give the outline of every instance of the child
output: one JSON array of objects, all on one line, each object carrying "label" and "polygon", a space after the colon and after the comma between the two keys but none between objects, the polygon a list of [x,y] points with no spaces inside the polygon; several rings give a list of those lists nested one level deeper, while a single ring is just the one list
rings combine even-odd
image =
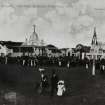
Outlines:
[{"label": "child", "polygon": [[58,83],[57,89],[58,88],[57,94],[58,96],[62,96],[66,90],[65,85],[63,80],[60,80]]}]

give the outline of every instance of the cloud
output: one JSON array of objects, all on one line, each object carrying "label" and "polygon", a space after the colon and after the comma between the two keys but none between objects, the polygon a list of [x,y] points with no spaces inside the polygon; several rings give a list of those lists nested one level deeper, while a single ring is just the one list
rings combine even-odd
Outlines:
[{"label": "cloud", "polygon": [[105,0],[79,0],[78,2],[73,5],[78,5],[79,9],[81,5],[81,8],[85,8],[87,6],[91,7],[95,9],[99,9],[102,8],[100,9],[105,8],[105,4],[104,6],[105,3]]},{"label": "cloud", "polygon": [[[87,4],[94,8],[100,9],[101,8],[105,8],[105,0],[87,0]],[[83,1],[84,0],[82,0],[82,1]]]},{"label": "cloud", "polygon": [[[77,44],[80,43],[87,44],[85,43],[90,43],[92,35],[93,35],[93,27],[96,25],[99,36],[104,36],[105,30],[104,32],[105,22],[105,12],[103,12],[105,7],[105,0],[56,0],[30,0],[0,0],[0,4],[5,5],[4,7],[0,7],[0,31],[1,39],[18,40],[24,41],[25,37],[29,37],[31,34],[33,30],[32,25],[36,23],[36,30],[40,38],[44,39],[47,41],[46,42],[54,44],[60,47],[73,47]],[[51,5],[56,7],[50,7]],[[23,7],[18,7],[19,5]],[[105,38],[100,38],[100,40]]]},{"label": "cloud", "polygon": [[55,0],[42,0],[44,1],[40,0],[8,0],[6,1],[13,5],[47,5],[47,4],[51,5],[57,1]]},{"label": "cloud", "polygon": [[[45,27],[47,27],[47,28],[40,28],[41,30],[43,30],[43,33],[46,34],[46,36],[48,40],[48,42],[54,43],[57,44],[60,47],[62,43],[62,46],[72,46],[73,45],[74,46],[78,41],[75,41],[79,39],[80,42],[80,39],[81,39],[81,43],[86,41],[82,41],[82,38],[84,40],[86,33],[87,32],[88,35],[88,31],[87,30],[89,29],[89,27],[93,26],[94,23],[94,18],[89,16],[84,13],[86,13],[86,10],[84,11],[80,8],[75,7],[78,5],[74,5],[74,6],[69,6],[67,4],[64,4],[61,2],[56,3],[56,5],[62,6],[60,8],[56,8],[54,10],[49,11],[45,14],[45,20],[44,19],[42,20],[42,19],[37,19],[41,21],[37,21],[37,24],[44,23],[39,26],[43,26],[43,24],[45,24]],[[80,15],[81,11],[83,12],[83,14]],[[84,6],[83,8],[85,8],[86,9],[87,8],[87,6],[86,7]],[[46,24],[49,24],[49,25],[46,25]],[[50,25],[50,28],[49,28],[49,25]],[[85,34],[84,34],[84,31],[85,31]],[[72,44],[71,44],[72,43]]]},{"label": "cloud", "polygon": [[14,8],[10,7],[8,8],[4,7],[0,9],[0,23],[3,24],[1,23],[5,24],[11,21],[12,16],[14,12]]},{"label": "cloud", "polygon": [[83,31],[81,29],[87,28],[87,27],[91,26],[94,22],[93,18],[85,15],[83,16],[79,16],[75,21],[73,24],[73,25],[75,29],[76,30],[78,30]]}]

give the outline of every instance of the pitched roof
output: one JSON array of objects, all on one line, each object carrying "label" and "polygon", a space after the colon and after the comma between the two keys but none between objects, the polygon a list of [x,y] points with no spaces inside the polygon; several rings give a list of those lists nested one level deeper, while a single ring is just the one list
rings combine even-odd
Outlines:
[{"label": "pitched roof", "polygon": [[0,41],[1,46],[2,45],[4,45],[9,48],[10,48],[14,46],[21,46],[23,42],[19,42],[7,41]]}]

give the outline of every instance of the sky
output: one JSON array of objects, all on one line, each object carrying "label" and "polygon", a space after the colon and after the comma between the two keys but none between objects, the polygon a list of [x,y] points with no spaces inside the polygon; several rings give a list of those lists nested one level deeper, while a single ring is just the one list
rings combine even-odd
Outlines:
[{"label": "sky", "polygon": [[97,35],[99,41],[105,42],[105,0],[0,0],[0,40],[20,41],[24,42],[25,38],[29,38],[33,31],[33,26],[35,23],[36,27],[36,31],[39,36],[39,38],[44,40],[46,44],[53,44],[60,48],[69,47],[69,48],[74,47],[78,44],[80,43],[86,45],[90,45],[91,43],[92,38],[94,30],[94,27],[96,27]]}]

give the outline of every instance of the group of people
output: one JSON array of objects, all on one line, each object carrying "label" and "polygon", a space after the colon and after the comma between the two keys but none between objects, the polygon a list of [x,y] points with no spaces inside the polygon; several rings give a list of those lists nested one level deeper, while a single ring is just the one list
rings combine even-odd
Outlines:
[{"label": "group of people", "polygon": [[52,74],[50,80],[50,86],[49,86],[49,82],[48,77],[46,74],[44,69],[39,69],[41,75],[40,88],[40,94],[44,95],[47,91],[48,89],[51,85],[50,91],[50,95],[53,96],[56,92],[56,95],[61,96],[63,95],[66,89],[65,86],[64,80],[59,80],[59,78],[57,74],[56,74],[54,69],[52,72]]},{"label": "group of people", "polygon": [[20,56],[22,57],[18,56],[16,57],[6,56],[2,56],[4,57],[0,56],[0,64],[16,64],[24,66],[36,67],[37,66],[56,66],[65,67],[69,67],[71,64],[71,66],[82,65],[84,64],[84,60],[81,60],[76,57],[72,57],[66,56],[55,57],[41,56],[33,56],[35,57],[31,56]]}]

